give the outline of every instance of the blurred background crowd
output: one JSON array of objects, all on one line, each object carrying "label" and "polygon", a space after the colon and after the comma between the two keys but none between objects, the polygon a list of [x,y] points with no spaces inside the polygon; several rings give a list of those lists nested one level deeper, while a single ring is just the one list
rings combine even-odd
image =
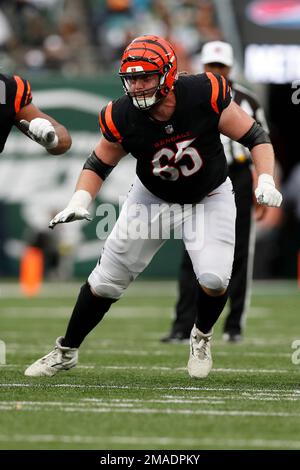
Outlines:
[{"label": "blurred background crowd", "polygon": [[[203,43],[213,40],[225,40],[233,45],[235,52],[234,78],[254,89],[265,109],[269,124],[272,141],[275,148],[278,162],[277,175],[284,197],[284,204],[281,210],[271,210],[263,220],[257,224],[257,235],[254,277],[259,278],[286,277],[296,277],[300,258],[300,163],[297,130],[300,106],[291,102],[291,82],[283,85],[254,83],[248,84],[243,74],[243,60],[242,45],[230,20],[234,14],[228,7],[233,4],[228,0],[46,0],[0,0],[0,72],[10,74],[17,73],[29,78],[36,77],[42,80],[52,74],[62,77],[99,77],[109,74],[117,74],[121,54],[128,42],[136,36],[143,34],[155,34],[164,36],[174,44],[178,56],[179,70],[194,74],[202,71],[200,56]],[[277,2],[260,2],[264,4]]]},{"label": "blurred background crowd", "polygon": [[145,33],[162,35],[175,43],[181,69],[191,72],[196,68],[197,57],[205,41],[221,39],[223,35],[217,24],[214,6],[210,0],[0,0],[0,39],[1,61],[5,65],[7,70],[14,69],[39,72],[46,71],[59,71],[64,74],[90,75],[97,72],[114,70],[125,47],[132,38]]}]

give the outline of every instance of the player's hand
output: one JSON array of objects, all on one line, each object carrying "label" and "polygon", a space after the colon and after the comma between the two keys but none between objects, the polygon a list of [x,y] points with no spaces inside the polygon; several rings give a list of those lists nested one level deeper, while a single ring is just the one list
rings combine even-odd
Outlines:
[{"label": "player's hand", "polygon": [[67,207],[62,211],[57,214],[49,223],[49,228],[53,229],[57,224],[72,222],[77,220],[81,220],[85,219],[90,221],[93,219],[92,218],[88,210],[82,207]]},{"label": "player's hand", "polygon": [[55,148],[58,144],[58,137],[53,126],[49,120],[42,118],[34,118],[29,124],[28,134],[29,134],[31,138],[41,145],[47,149],[51,149]]},{"label": "player's hand", "polygon": [[282,200],[282,196],[280,192],[276,189],[274,181],[271,175],[265,174],[261,174],[258,179],[258,183],[257,187],[255,191],[255,195],[258,203],[264,205],[271,207],[280,207]]}]

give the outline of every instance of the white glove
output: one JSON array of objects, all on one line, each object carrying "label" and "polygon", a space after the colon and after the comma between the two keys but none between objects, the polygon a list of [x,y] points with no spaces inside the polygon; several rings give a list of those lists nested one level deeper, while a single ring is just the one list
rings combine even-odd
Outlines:
[{"label": "white glove", "polygon": [[28,133],[33,140],[34,140],[47,149],[52,149],[58,146],[58,137],[53,126],[49,120],[42,118],[35,118],[30,122],[29,127]]},{"label": "white glove", "polygon": [[258,203],[264,205],[271,207],[280,207],[282,200],[282,196],[280,192],[275,188],[275,183],[271,175],[267,174],[261,174],[258,178],[258,183],[257,187],[255,191],[255,195]]},{"label": "white glove", "polygon": [[79,190],[75,192],[68,205],[65,209],[57,214],[49,223],[49,228],[54,228],[56,224],[71,222],[77,220],[81,220],[85,219],[90,221],[92,218],[88,210],[87,209],[90,204],[92,200],[92,195],[87,191],[83,190]]}]

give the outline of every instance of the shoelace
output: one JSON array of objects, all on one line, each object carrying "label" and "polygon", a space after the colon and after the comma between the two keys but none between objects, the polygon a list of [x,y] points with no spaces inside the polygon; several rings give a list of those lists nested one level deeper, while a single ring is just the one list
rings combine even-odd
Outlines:
[{"label": "shoelace", "polygon": [[209,341],[210,340],[201,339],[198,344],[197,342],[195,346],[195,351],[198,356],[199,357],[202,353],[204,359],[208,359],[209,357],[208,349]]},{"label": "shoelace", "polygon": [[56,346],[53,351],[52,351],[42,358],[41,362],[45,362],[50,358],[52,359],[53,363],[56,363],[58,360],[58,356],[60,352],[57,346]]}]

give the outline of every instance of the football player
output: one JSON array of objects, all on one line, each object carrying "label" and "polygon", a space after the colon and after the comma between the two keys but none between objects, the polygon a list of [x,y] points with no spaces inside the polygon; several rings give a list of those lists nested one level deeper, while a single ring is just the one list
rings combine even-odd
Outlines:
[{"label": "football player", "polygon": [[[221,136],[228,165],[229,175],[233,185],[237,210],[236,225],[236,237],[234,259],[231,279],[228,290],[230,307],[224,323],[224,332],[223,337],[225,341],[236,342],[241,341],[245,320],[245,316],[249,301],[254,252],[253,219],[253,182],[250,153],[240,143],[231,141],[227,136]],[[197,309],[198,283],[193,271],[193,267],[186,249],[182,259],[179,278],[179,298],[176,305],[176,310],[170,333],[161,339],[162,342],[184,342],[189,338]],[[203,45],[201,59],[205,72],[216,72],[227,78],[230,74],[234,61],[232,45],[222,41],[210,41]],[[250,91],[234,82],[230,81],[232,93],[232,99],[238,104],[260,124],[267,133],[268,129],[263,110],[256,99]],[[262,212],[262,205],[258,209]]]},{"label": "football player", "polygon": [[[126,95],[104,106],[100,113],[101,138],[84,165],[74,193],[67,207],[50,221],[50,226],[80,219],[90,219],[89,205],[96,196],[104,180],[123,157],[130,152],[137,161],[135,181],[122,208],[119,218],[105,244],[100,260],[81,289],[65,334],[57,339],[55,349],[28,367],[24,374],[28,376],[51,376],[75,366],[78,360],[78,349],[85,337],[101,320],[112,304],[120,298],[128,286],[148,264],[165,241],[163,236],[152,236],[152,224],[166,208],[175,211],[174,224],[183,205],[187,205],[188,209],[179,223],[183,228],[182,237],[191,258],[199,286],[199,302],[201,306],[191,333],[188,372],[192,378],[205,378],[213,367],[210,346],[214,325],[222,311],[227,299],[227,289],[232,269],[235,235],[235,204],[231,181],[227,176],[227,164],[220,138],[220,133],[240,142],[249,148],[259,177],[255,194],[260,204],[279,207],[282,197],[275,187],[273,176],[274,156],[268,135],[256,121],[231,100],[230,88],[225,78],[215,73],[178,76],[176,57],[172,45],[162,37],[142,36],[133,40],[124,51],[119,72]],[[149,230],[148,237],[132,236],[131,228],[139,225]],[[154,205],[158,211],[149,224],[148,216]]]},{"label": "football player", "polygon": [[65,127],[60,124],[50,116],[44,113],[35,106],[32,102],[32,98],[31,87],[28,81],[19,76],[7,76],[0,73],[0,154],[4,149],[5,143],[14,124],[17,127],[29,137],[44,147],[50,154],[57,155],[65,152],[71,147],[71,138]]}]

